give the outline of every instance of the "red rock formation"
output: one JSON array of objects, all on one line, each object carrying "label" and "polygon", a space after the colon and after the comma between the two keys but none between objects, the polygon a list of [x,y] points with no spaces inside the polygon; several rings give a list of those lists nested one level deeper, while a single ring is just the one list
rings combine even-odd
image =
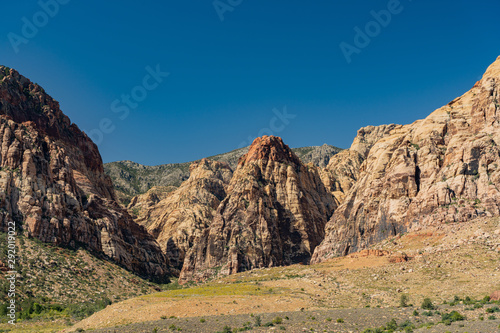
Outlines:
[{"label": "red rock formation", "polygon": [[[326,237],[321,246],[316,248],[313,261],[318,262],[330,257],[355,252],[387,237],[408,230],[417,230],[423,226],[442,223],[467,221],[479,216],[500,215],[500,156],[500,57],[488,69],[482,78],[470,91],[429,115],[426,119],[404,126],[395,126],[383,130],[384,135],[373,142],[369,148],[355,149],[367,152],[367,156],[360,168],[358,179],[347,194],[343,203],[336,211],[326,226]],[[356,139],[352,146],[360,146]]]},{"label": "red rock formation", "polygon": [[115,195],[110,179],[103,172],[102,160],[96,145],[62,113],[57,102],[47,95],[42,88],[20,75],[17,71],[0,66],[0,200],[0,226],[5,227],[7,221],[14,220],[21,224],[26,236],[32,237],[61,246],[83,246],[91,251],[102,253],[117,263],[145,277],[162,279],[167,275],[166,261],[157,244],[143,227],[138,226],[127,213],[115,201]]},{"label": "red rock formation", "polygon": [[302,165],[297,157],[278,137],[265,136],[255,140],[246,155],[241,158],[229,186],[226,197],[220,204],[210,226],[198,238],[186,257],[180,278],[181,283],[191,280],[202,280],[219,273],[228,274],[255,268],[285,265],[296,263],[308,263],[314,248],[323,240],[325,223],[335,207],[334,199],[321,182],[317,167]]},{"label": "red rock formation", "polygon": [[490,301],[500,301],[500,291],[495,291],[491,293],[490,297]]}]

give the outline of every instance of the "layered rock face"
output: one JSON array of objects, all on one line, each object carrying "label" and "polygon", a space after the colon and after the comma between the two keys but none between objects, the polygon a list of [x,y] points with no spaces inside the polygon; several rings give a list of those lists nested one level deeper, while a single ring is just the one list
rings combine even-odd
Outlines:
[{"label": "layered rock face", "polygon": [[498,188],[500,177],[500,123],[500,56],[488,69],[481,80],[468,92],[423,119],[406,126],[390,126],[376,131],[383,136],[375,140],[366,140],[367,146],[358,137],[349,151],[366,152],[366,159],[359,169],[358,180],[348,193],[344,201],[327,224],[325,241],[315,251],[313,262],[318,262],[331,257],[355,252],[387,237],[411,229],[417,229],[423,226],[448,222],[461,222],[485,215],[500,215],[500,192]]},{"label": "layered rock face", "polygon": [[3,229],[8,221],[13,220],[21,224],[26,235],[61,246],[82,246],[93,252],[102,253],[117,263],[142,276],[162,280],[167,274],[167,262],[158,245],[145,229],[134,223],[131,217],[115,201],[115,194],[109,177],[104,174],[102,160],[96,145],[62,113],[57,102],[47,95],[41,87],[32,83],[14,70],[0,66],[0,189],[0,222]]},{"label": "layered rock face", "polygon": [[303,165],[295,154],[278,137],[265,136],[255,140],[246,155],[241,158],[228,188],[226,197],[220,204],[210,226],[196,239],[195,244],[186,256],[180,277],[181,282],[192,280],[203,280],[218,273],[229,274],[254,268],[287,265],[297,263],[308,263],[315,247],[320,243],[324,236],[324,226],[336,206],[334,198],[322,183],[317,167]]},{"label": "layered rock face", "polygon": [[232,169],[225,163],[202,159],[201,161],[192,163],[190,167],[190,178],[186,181],[176,190],[171,192],[162,200],[158,201],[158,195],[149,191],[145,194],[134,198],[128,208],[129,210],[140,209],[138,212],[139,216],[136,220],[139,224],[146,226],[148,230],[156,239],[167,256],[172,266],[180,270],[183,264],[185,255],[209,226],[221,201],[226,197],[226,190],[232,176]]},{"label": "layered rock face", "polygon": [[394,129],[402,126],[392,124],[391,125],[371,126],[364,127],[359,130],[350,148],[342,151],[331,158],[326,168],[319,170],[322,180],[326,187],[333,195],[339,206],[344,200],[346,195],[353,186],[358,180],[361,170],[362,164],[367,157],[368,153],[375,142],[389,134]]}]

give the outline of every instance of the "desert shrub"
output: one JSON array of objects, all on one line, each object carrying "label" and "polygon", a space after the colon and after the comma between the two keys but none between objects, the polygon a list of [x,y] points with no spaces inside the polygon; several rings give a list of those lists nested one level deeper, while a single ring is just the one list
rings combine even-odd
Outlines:
[{"label": "desert shrub", "polygon": [[380,328],[369,328],[365,329],[362,333],[383,333],[383,330]]},{"label": "desert shrub", "polygon": [[451,311],[453,312],[442,314],[442,322],[446,324],[444,325],[449,325],[453,322],[457,321],[461,321],[465,319],[465,317],[456,311]]},{"label": "desert shrub", "polygon": [[68,313],[74,318],[78,320],[91,316],[92,314],[101,310],[112,303],[108,298],[104,298],[99,300],[94,303],[71,304],[68,308]]},{"label": "desert shrub", "polygon": [[402,294],[400,297],[400,307],[408,307],[408,302],[409,298],[408,295]]},{"label": "desert shrub", "polygon": [[431,310],[435,310],[436,308],[433,304],[430,298],[425,298],[421,306],[422,309]]},{"label": "desert shrub", "polygon": [[494,307],[486,309],[486,311],[487,313],[491,313],[500,312],[500,308],[498,306],[494,306]]},{"label": "desert shrub", "polygon": [[399,328],[404,330],[406,332],[413,332],[413,329],[415,329],[415,325],[409,320],[406,320],[406,321],[399,325]]},{"label": "desert shrub", "polygon": [[471,305],[476,303],[477,302],[473,299],[472,299],[468,296],[466,296],[464,300],[464,304],[467,305]]},{"label": "desert shrub", "polygon": [[260,316],[258,315],[254,317],[255,326],[258,327],[262,326],[262,320]]},{"label": "desert shrub", "polygon": [[272,321],[273,324],[281,324],[283,320],[282,319],[282,318],[278,316],[279,317],[274,318]]},{"label": "desert shrub", "polygon": [[222,333],[232,333],[232,328],[226,325],[226,327],[225,325],[222,331]]},{"label": "desert shrub", "polygon": [[490,296],[485,296],[481,301],[482,304],[488,304],[490,301]]},{"label": "desert shrub", "polygon": [[337,321],[337,323],[344,323],[344,322],[343,318],[339,318],[335,321]]},{"label": "desert shrub", "polygon": [[398,327],[398,325],[395,319],[394,318],[386,324],[385,330],[391,330],[393,331],[397,329]]}]

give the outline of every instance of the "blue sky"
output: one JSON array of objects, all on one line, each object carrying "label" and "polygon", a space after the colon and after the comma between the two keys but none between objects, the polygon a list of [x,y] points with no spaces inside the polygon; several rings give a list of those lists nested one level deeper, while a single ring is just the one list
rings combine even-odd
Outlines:
[{"label": "blue sky", "polygon": [[[397,0],[343,1],[253,0],[189,1],[94,1],[61,0],[56,9],[53,0],[8,2],[2,5],[3,16],[0,25],[0,63],[13,68],[40,85],[59,102],[64,113],[97,141],[103,160],[107,162],[126,159],[149,165],[188,161],[236,149],[260,134],[276,134],[292,147],[327,144],[348,148],[360,126],[410,122],[425,116],[471,88],[487,67],[500,53],[500,2],[492,0],[478,2],[466,1]],[[357,48],[348,62],[340,47],[343,42]],[[366,36],[356,41],[356,26]],[[382,24],[376,22],[373,12],[380,14]],[[161,73],[155,81],[151,74],[159,69]]]}]

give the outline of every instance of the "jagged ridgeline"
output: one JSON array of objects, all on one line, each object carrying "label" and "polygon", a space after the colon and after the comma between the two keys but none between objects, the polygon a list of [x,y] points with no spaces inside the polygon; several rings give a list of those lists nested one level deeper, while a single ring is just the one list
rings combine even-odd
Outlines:
[{"label": "jagged ridgeline", "polygon": [[[189,178],[189,170],[190,166],[193,162],[170,164],[166,164],[155,166],[146,166],[130,161],[118,161],[104,164],[105,173],[110,176],[112,180],[119,198],[124,204],[128,204],[132,196],[142,194],[154,187],[161,187],[163,191],[169,191],[181,185],[181,183]],[[333,146],[324,144],[321,146],[316,146],[297,148],[292,149],[304,164],[310,163],[323,168],[328,165],[330,158],[343,149]],[[210,160],[227,163],[235,171],[239,158],[248,152],[249,147],[244,147],[230,152],[208,157]]]},{"label": "jagged ridgeline", "polygon": [[350,148],[342,151],[328,145],[291,150],[279,137],[267,136],[256,139],[250,147],[190,163],[149,167],[127,162],[110,163],[108,170],[123,195],[132,196],[127,210],[119,205],[110,177],[106,174],[96,145],[62,114],[57,103],[40,88],[13,70],[0,67],[2,77],[0,90],[1,188],[2,227],[10,219],[21,222],[24,235],[60,246],[73,247],[80,246],[102,255],[144,277],[162,279],[170,272],[180,276],[180,282],[201,281],[219,274],[230,274],[256,268],[315,262],[365,249],[390,236],[448,222],[465,222],[480,216],[500,216],[500,150],[497,145],[500,140],[500,58],[498,58],[471,90],[423,119],[408,125],[367,126],[359,130]]},{"label": "jagged ridgeline", "polygon": [[155,240],[140,226],[135,223],[131,217],[116,201],[116,196],[111,180],[104,172],[102,160],[96,145],[60,110],[58,102],[51,98],[39,85],[35,84],[12,69],[0,65],[1,80],[0,85],[0,225],[4,232],[9,221],[15,221],[23,235],[62,247],[75,248],[81,247],[110,260],[145,278],[165,281],[169,273],[167,260]]},{"label": "jagged ridgeline", "polygon": [[165,190],[156,187],[132,199],[128,208],[158,241],[165,254],[180,273],[180,281],[203,280],[218,274],[229,274],[254,268],[314,262],[359,251],[390,236],[448,222],[465,222],[480,216],[500,216],[500,194],[497,188],[500,177],[499,124],[499,99],[500,59],[496,60],[471,90],[423,119],[408,125],[367,126],[359,130],[350,148],[331,156],[326,167],[303,163],[296,153],[283,143],[281,139],[273,136],[258,138],[234,166],[218,161],[203,160],[190,165],[191,177],[179,187]]}]

